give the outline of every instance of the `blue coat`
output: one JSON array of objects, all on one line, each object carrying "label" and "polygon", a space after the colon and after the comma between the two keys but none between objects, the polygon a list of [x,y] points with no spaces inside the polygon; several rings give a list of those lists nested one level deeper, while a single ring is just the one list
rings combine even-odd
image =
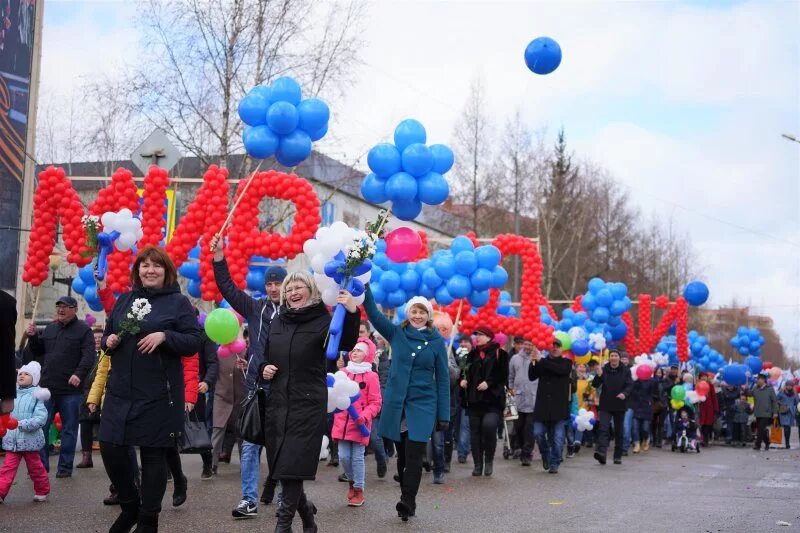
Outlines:
[{"label": "blue coat", "polygon": [[40,389],[36,386],[17,388],[17,395],[11,415],[19,421],[18,429],[8,430],[2,441],[3,450],[15,452],[37,451],[46,445],[42,429],[47,419],[47,410],[44,402],[35,397],[34,392]]},{"label": "blue coat", "polygon": [[[795,391],[791,396],[782,390],[777,394],[777,399],[779,407],[779,418],[781,426],[794,426],[798,403],[798,395]],[[789,412],[781,413],[781,406],[786,406]]]},{"label": "blue coat", "polygon": [[448,358],[443,338],[434,327],[420,331],[409,326],[404,328],[393,324],[379,311],[368,287],[364,305],[369,320],[379,333],[390,343],[392,351],[392,362],[384,396],[380,420],[379,435],[400,442],[401,419],[405,416],[408,428],[408,438],[412,441],[427,443],[437,421],[450,422],[450,400]]}]

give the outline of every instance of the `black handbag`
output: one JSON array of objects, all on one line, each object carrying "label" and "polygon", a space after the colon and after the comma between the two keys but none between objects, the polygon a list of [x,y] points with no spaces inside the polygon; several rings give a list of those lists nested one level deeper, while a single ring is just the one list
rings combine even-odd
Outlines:
[{"label": "black handbag", "polygon": [[[181,436],[179,447],[180,454],[200,454],[212,450],[212,443],[205,423],[199,420],[197,413],[193,412],[185,412],[184,430]],[[194,413],[194,419],[192,419],[192,413]]]},{"label": "black handbag", "polygon": [[265,445],[265,435],[264,412],[266,407],[267,393],[260,387],[258,387],[242,402],[239,416],[237,429],[240,437],[245,441],[259,445]]}]

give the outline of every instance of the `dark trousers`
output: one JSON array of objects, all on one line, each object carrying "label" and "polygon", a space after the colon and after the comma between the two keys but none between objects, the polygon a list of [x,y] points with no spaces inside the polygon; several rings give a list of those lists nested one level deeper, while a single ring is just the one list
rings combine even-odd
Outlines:
[{"label": "dark trousers", "polygon": [[664,417],[664,409],[658,413],[654,413],[652,420],[651,429],[652,437],[651,439],[655,445],[661,446],[664,439]]},{"label": "dark trousers", "polygon": [[87,452],[91,452],[93,443],[93,434],[94,426],[99,425],[99,421],[80,421],[80,439],[82,451]]},{"label": "dark trousers", "polygon": [[615,444],[614,451],[614,458],[619,460],[622,456],[623,446],[623,437],[624,421],[625,411],[619,411],[611,412],[603,411],[599,411],[599,434],[597,451],[605,456],[608,448],[610,435],[610,425],[613,419],[614,429],[614,440]]},{"label": "dark trousers", "polygon": [[785,439],[785,447],[788,448],[790,447],[791,429],[791,425],[787,426],[783,426],[784,435]]},{"label": "dark trousers", "polygon": [[489,411],[475,413],[469,411],[470,431],[470,438],[473,460],[479,463],[485,461],[492,461],[495,454],[497,443],[497,435],[501,412],[491,410]]},{"label": "dark trousers", "polygon": [[[161,509],[161,503],[166,489],[167,477],[166,453],[169,448],[159,448],[141,447],[141,511],[148,513],[159,513]],[[107,442],[100,442],[102,459],[108,476],[118,493],[120,501],[129,502],[138,500],[137,488],[134,481],[135,473],[130,458],[130,446],[118,445]]]},{"label": "dark trousers", "polygon": [[757,427],[757,431],[755,443],[755,448],[760,448],[763,440],[765,449],[768,449],[770,444],[769,430],[772,420],[771,418],[764,417],[760,417],[756,419]]},{"label": "dark trousers", "polygon": [[713,425],[701,425],[701,432],[703,444],[706,446],[710,445],[713,438]]},{"label": "dark trousers", "polygon": [[512,444],[512,448],[521,450],[521,457],[530,459],[534,448],[533,425],[533,413],[528,413],[518,412],[518,419],[514,421],[514,441]]},{"label": "dark trousers", "polygon": [[408,439],[408,432],[401,433],[401,440],[394,443],[397,449],[397,469],[401,482],[401,500],[415,506],[415,499],[420,485],[423,459],[426,455],[426,451],[427,443],[423,442],[412,441]]},{"label": "dark trousers", "polygon": [[744,443],[747,439],[747,423],[737,422],[732,422],[732,434],[731,438],[732,442],[739,442]]}]

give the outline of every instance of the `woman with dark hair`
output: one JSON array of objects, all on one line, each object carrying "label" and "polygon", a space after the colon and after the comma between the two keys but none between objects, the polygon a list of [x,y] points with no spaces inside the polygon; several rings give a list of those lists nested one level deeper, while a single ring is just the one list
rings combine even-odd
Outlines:
[{"label": "woman with dark hair", "polygon": [[[265,359],[260,368],[262,378],[271,382],[268,407],[265,413],[265,434],[270,476],[281,483],[283,503],[279,511],[275,532],[291,532],[295,512],[300,515],[304,533],[313,533],[318,530],[315,521],[316,507],[306,497],[302,482],[315,479],[322,441],[327,425],[326,346],[331,318],[312,276],[306,272],[296,272],[288,275],[282,283],[279,313],[272,320],[266,342]],[[337,301],[347,309],[341,334],[340,350],[350,350],[355,346],[359,328],[359,312],[353,297],[346,291],[340,291]]]},{"label": "woman with dark hair", "polygon": [[[200,350],[202,337],[192,305],[180,292],[175,265],[163,249],[149,246],[140,251],[131,271],[132,290],[120,295],[107,321],[102,344],[111,360],[113,369],[108,378],[99,433],[101,455],[108,475],[118,492],[122,512],[110,529],[110,533],[127,532],[136,524],[139,533],[158,531],[158,516],[167,481],[166,451],[175,447],[182,434],[184,422],[184,382],[181,358],[192,356]],[[139,446],[141,456],[141,501],[134,482],[134,472],[128,455],[130,446]]]}]

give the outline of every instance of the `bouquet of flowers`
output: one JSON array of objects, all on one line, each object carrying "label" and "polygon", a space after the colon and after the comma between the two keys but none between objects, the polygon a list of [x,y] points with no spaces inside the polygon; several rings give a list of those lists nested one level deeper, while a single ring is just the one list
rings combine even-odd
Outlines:
[{"label": "bouquet of flowers", "polygon": [[81,217],[81,222],[87,234],[87,246],[89,247],[90,251],[81,252],[84,257],[96,257],[98,254],[98,237],[97,239],[101,224],[99,216],[91,215],[85,215]]},{"label": "bouquet of flowers", "polygon": [[120,331],[118,335],[121,340],[125,334],[136,335],[141,331],[141,323],[147,315],[151,312],[152,308],[150,302],[145,298],[139,298],[134,300],[130,309],[127,314],[125,319],[123,319],[120,325]]}]

